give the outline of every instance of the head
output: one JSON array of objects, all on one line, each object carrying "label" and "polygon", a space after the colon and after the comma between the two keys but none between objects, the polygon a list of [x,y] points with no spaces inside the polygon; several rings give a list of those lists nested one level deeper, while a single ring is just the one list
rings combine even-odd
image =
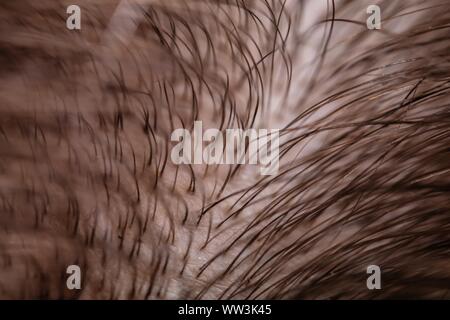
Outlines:
[{"label": "head", "polygon": [[[279,298],[446,298],[449,283],[450,169],[449,4],[429,0],[426,7],[419,1],[215,1],[77,1],[81,9],[81,30],[66,29],[68,1],[25,1],[0,3],[0,212],[0,296],[7,298],[80,298],[84,299],[185,298]],[[243,163],[217,164],[178,164],[171,161],[172,133],[180,129],[194,131],[196,121],[202,121],[204,129],[277,130],[279,134],[279,168],[275,175],[262,175],[258,167]],[[383,290],[366,289],[367,266],[378,265],[383,271]],[[79,265],[82,271],[82,290],[66,289],[67,266]],[[368,5],[376,4],[382,9],[382,29],[369,30],[366,25]],[[251,141],[245,143],[248,158]]]}]

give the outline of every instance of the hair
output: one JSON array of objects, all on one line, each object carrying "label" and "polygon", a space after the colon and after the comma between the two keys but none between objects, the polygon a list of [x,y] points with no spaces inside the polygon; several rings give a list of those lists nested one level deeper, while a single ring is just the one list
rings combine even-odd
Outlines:
[{"label": "hair", "polygon": [[[0,4],[0,297],[15,299],[27,298],[136,299],[150,298],[221,299],[288,299],[447,298],[450,281],[450,68],[450,3],[439,1],[353,1],[245,0],[152,1],[78,1],[82,11],[82,30],[72,31],[65,28],[67,1],[25,0]],[[197,119],[214,128],[276,128],[280,129],[280,170],[276,176],[260,176],[255,167],[243,165],[174,165],[170,160],[170,133],[177,128],[191,129]],[[66,268],[74,263],[82,269],[82,290],[66,289]],[[366,268],[374,263],[382,269],[382,290],[366,289]],[[382,10],[382,29],[368,31],[366,7],[376,3]]]}]

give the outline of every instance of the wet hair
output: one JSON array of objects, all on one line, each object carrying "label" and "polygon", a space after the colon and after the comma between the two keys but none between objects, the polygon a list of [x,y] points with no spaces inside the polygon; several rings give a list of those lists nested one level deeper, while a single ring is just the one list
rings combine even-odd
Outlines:
[{"label": "wet hair", "polygon": [[[125,1],[78,1],[82,11],[82,30],[73,32],[65,28],[67,2],[25,0],[0,4],[0,220],[0,297],[17,299],[24,298],[140,299],[157,298],[283,299],[308,298],[447,298],[449,284],[450,178],[449,46],[450,4],[438,1],[320,1],[232,1],[204,0],[130,4]],[[214,128],[280,128],[280,170],[276,176],[261,176],[256,168],[246,165],[174,165],[170,160],[170,133],[177,128],[191,129],[197,119]],[[82,290],[66,289],[67,265],[78,264],[82,271]],[[366,29],[366,7],[376,3],[382,10],[382,29]],[[368,290],[366,267],[377,264],[382,269],[382,290]]]}]

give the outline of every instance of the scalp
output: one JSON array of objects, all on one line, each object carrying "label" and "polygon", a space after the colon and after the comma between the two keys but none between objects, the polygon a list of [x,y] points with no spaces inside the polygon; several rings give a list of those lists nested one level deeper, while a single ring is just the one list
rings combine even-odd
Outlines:
[{"label": "scalp", "polygon": [[[206,1],[142,2],[130,8],[139,18],[131,34],[121,34],[123,19],[118,1],[83,1],[83,31],[76,34],[65,29],[65,2],[48,1],[0,4],[3,26],[0,41],[1,62],[7,66],[0,74],[0,180],[1,217],[0,232],[0,297],[17,298],[346,298],[445,297],[448,284],[449,173],[448,32],[449,15],[445,5],[432,0],[427,8],[414,0],[406,7],[390,1],[378,1],[387,17],[380,32],[365,29],[365,2],[344,1],[320,5],[318,21],[311,27],[304,15],[310,3],[302,1]],[[176,128],[191,128],[198,118],[212,128],[281,128],[280,173],[272,177],[259,176],[257,168],[244,166],[176,166],[170,162],[170,133]],[[369,292],[365,285],[365,268],[371,264],[381,265],[384,272],[382,292]],[[83,267],[83,290],[74,293],[65,289],[65,270],[72,263]]]}]

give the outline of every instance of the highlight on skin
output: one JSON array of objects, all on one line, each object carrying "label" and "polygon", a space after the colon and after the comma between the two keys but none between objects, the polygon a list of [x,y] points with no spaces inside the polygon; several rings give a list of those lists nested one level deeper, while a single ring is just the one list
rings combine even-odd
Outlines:
[{"label": "highlight on skin", "polygon": [[[66,29],[66,8],[73,2],[58,0],[0,2],[0,298],[15,299],[328,299],[449,298],[450,280],[450,3],[436,0],[427,1],[239,0],[201,0],[77,1],[82,10],[82,30],[73,31]],[[261,176],[258,168],[250,165],[175,165],[170,159],[172,131],[182,128],[192,131],[195,121],[202,121],[204,128],[279,129],[280,145],[279,172],[275,175]],[[382,290],[366,289],[366,267],[373,264],[382,267]],[[77,264],[83,272],[81,290],[66,289],[66,267]],[[368,31],[366,7],[376,4],[382,9],[382,29]]]}]

